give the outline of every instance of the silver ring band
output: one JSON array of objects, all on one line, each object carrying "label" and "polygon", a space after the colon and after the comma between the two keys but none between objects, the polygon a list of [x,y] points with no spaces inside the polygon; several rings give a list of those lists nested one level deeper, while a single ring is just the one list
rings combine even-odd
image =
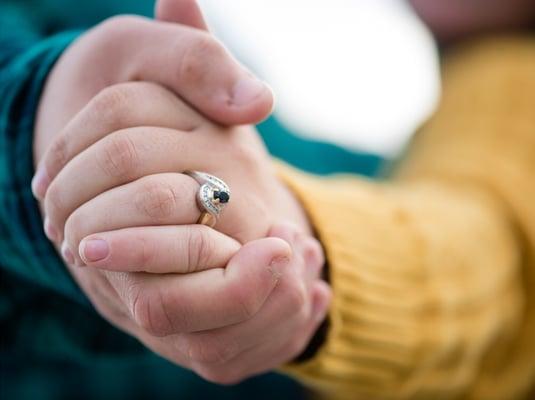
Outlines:
[{"label": "silver ring band", "polygon": [[200,186],[196,198],[197,204],[201,212],[200,217],[196,223],[214,227],[217,222],[219,216],[228,202],[230,201],[230,190],[228,186],[224,181],[212,175],[198,171],[191,171],[190,170],[182,172],[194,179]]}]

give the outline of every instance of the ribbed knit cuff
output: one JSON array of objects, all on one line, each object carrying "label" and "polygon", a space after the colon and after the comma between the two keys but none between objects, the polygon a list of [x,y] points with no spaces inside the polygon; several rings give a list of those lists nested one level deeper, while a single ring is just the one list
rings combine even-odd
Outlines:
[{"label": "ribbed knit cuff", "polygon": [[24,50],[20,49],[16,41],[8,46],[9,57],[3,60],[0,72],[0,95],[2,99],[0,106],[0,252],[2,256],[1,267],[6,270],[32,282],[51,289],[85,305],[89,305],[85,296],[74,281],[54,248],[43,232],[42,219],[37,202],[31,192],[31,180],[34,172],[33,161],[33,134],[35,118],[40,97],[48,75],[65,48],[81,34],[78,30],[61,33],[39,41],[30,46],[24,41]]},{"label": "ribbed knit cuff", "polygon": [[[406,333],[407,319],[397,320],[390,318],[396,314],[395,309],[400,306],[400,294],[405,288],[385,280],[384,269],[392,266],[389,260],[404,257],[402,249],[386,248],[381,238],[384,224],[378,224],[390,204],[380,204],[382,196],[372,196],[377,192],[362,180],[362,191],[354,185],[348,190],[342,179],[314,178],[278,163],[280,176],[301,201],[320,240],[324,247],[329,265],[329,280],[335,294],[329,313],[330,327],[325,343],[317,352],[315,357],[307,361],[287,366],[282,370],[321,391],[341,393],[350,393],[355,387],[354,379],[360,379],[359,387],[365,389],[368,381],[374,391],[380,382],[387,383],[390,377],[399,373],[411,343]],[[358,228],[361,233],[350,234]],[[400,232],[401,236],[407,236],[407,232]],[[395,210],[391,210],[392,216],[395,217]],[[363,389],[362,396],[367,394]]]},{"label": "ribbed knit cuff", "polygon": [[[481,194],[460,192],[435,184],[405,188],[350,177],[322,178],[304,174],[278,163],[279,175],[300,199],[325,250],[329,266],[329,277],[334,293],[329,316],[330,326],[325,342],[313,358],[304,362],[287,365],[282,370],[330,397],[358,399],[407,398],[420,390],[433,390],[433,377],[438,377],[434,364],[454,356],[454,362],[465,362],[451,378],[451,391],[465,391],[468,378],[473,374],[479,362],[477,358],[463,360],[451,350],[457,346],[460,353],[487,341],[496,323],[496,316],[504,315],[502,323],[516,319],[519,301],[515,293],[514,281],[518,255],[505,221],[495,217],[494,203]],[[466,317],[472,315],[482,323],[472,330],[464,327]],[[479,303],[491,300],[496,293],[502,294],[502,303],[480,307]],[[473,235],[477,235],[481,248],[472,246]],[[493,268],[493,274],[487,274],[487,268]],[[486,252],[489,245],[495,252]]]}]

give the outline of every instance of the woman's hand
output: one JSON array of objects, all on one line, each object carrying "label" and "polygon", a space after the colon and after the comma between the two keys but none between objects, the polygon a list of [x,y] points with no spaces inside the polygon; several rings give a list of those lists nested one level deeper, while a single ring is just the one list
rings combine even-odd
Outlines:
[{"label": "woman's hand", "polygon": [[[195,198],[200,184],[181,172],[187,170],[201,170],[217,176],[228,183],[232,191],[232,197],[215,228],[242,243],[265,236],[272,225],[280,220],[294,223],[305,232],[309,232],[308,223],[301,206],[274,174],[270,159],[254,129],[246,126],[226,128],[211,123],[167,90],[155,84],[138,82],[114,85],[104,90],[85,106],[56,138],[41,162],[50,171],[58,171],[57,175],[53,175],[44,200],[45,230],[50,239],[59,244],[64,241],[62,250],[68,261],[76,260],[81,264],[78,250],[81,240],[90,234],[140,226],[175,225],[195,224],[200,214]],[[145,248],[157,253],[160,243],[145,239]],[[152,126],[157,120],[160,126]]]}]

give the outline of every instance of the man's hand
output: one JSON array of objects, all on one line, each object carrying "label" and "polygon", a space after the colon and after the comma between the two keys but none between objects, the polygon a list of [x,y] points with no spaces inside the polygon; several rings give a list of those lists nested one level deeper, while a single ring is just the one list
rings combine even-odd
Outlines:
[{"label": "man's hand", "polygon": [[[319,278],[324,261],[318,242],[290,226],[283,225],[272,228],[270,237],[250,242],[229,259],[229,254],[239,246],[235,243],[224,243],[223,235],[214,239],[210,255],[211,261],[195,251],[186,265],[184,254],[176,258],[177,264],[167,264],[175,274],[159,274],[164,270],[156,263],[147,263],[143,272],[128,272],[139,268],[130,268],[127,263],[113,265],[116,271],[105,271],[90,264],[87,268],[69,267],[82,288],[102,315],[120,328],[135,336],[155,352],[184,367],[193,370],[206,379],[221,384],[232,384],[251,376],[271,370],[297,357],[304,349],[325,317],[331,296],[330,287]],[[184,240],[188,227],[181,229],[160,227],[161,232],[175,230],[176,244]],[[88,240],[101,239],[114,243],[114,236],[121,236],[120,231],[91,236]],[[215,267],[224,264],[227,258],[229,263],[223,267]]]},{"label": "man's hand", "polygon": [[[235,61],[220,43],[206,31],[199,29],[205,27],[201,14],[195,2],[190,0],[163,0],[157,4],[157,15],[164,20],[189,24],[194,27],[162,21],[155,21],[133,16],[122,16],[114,17],[102,23],[82,36],[67,49],[51,72],[41,99],[35,128],[34,155],[36,161],[40,160],[53,139],[76,113],[92,98],[103,89],[114,84],[131,81],[149,81],[158,83],[172,91],[208,118],[225,125],[249,124],[258,122],[271,112],[273,99],[270,89]],[[41,199],[44,195],[51,179],[58,171],[45,164],[40,164],[33,185],[34,191]],[[108,104],[100,104],[103,118],[110,117],[107,108],[116,109],[125,98],[118,96],[107,98]],[[154,118],[154,125],[161,127]]]}]

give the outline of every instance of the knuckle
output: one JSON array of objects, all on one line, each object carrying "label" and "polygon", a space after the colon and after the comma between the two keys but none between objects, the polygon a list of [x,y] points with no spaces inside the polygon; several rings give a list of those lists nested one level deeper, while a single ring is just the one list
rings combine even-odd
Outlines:
[{"label": "knuckle", "polygon": [[[105,54],[116,59],[121,55],[116,50],[123,46],[128,45],[135,41],[137,37],[144,34],[146,30],[148,20],[142,17],[133,15],[119,15],[108,18],[97,25],[88,34],[86,40],[89,40],[94,50],[101,54]],[[94,55],[94,52],[89,53]]]},{"label": "knuckle", "polygon": [[138,285],[133,289],[132,314],[135,322],[145,331],[152,336],[161,337],[166,336],[172,333],[172,326],[171,321],[166,311],[166,307],[161,292],[155,289],[151,290],[144,290]]},{"label": "knuckle", "polygon": [[47,156],[46,167],[49,174],[60,170],[67,162],[69,158],[68,153],[68,142],[63,134],[55,138],[55,139],[51,145]]},{"label": "knuckle", "polygon": [[57,182],[53,182],[47,190],[44,202],[44,207],[46,214],[50,217],[51,222],[59,216],[64,208],[63,198],[61,189]]},{"label": "knuckle", "polygon": [[292,276],[289,279],[283,280],[282,288],[284,297],[286,298],[287,309],[295,313],[299,312],[305,309],[307,301],[307,295],[305,285],[300,281],[296,278]]},{"label": "knuckle", "polygon": [[312,267],[317,267],[319,270],[325,263],[325,258],[322,247],[318,240],[309,237],[304,240],[303,249],[304,254],[305,262]]},{"label": "knuckle", "polygon": [[83,223],[84,219],[77,210],[74,213],[69,216],[65,224],[64,232],[64,236],[68,243],[71,244],[73,249],[78,249],[79,239],[84,236],[83,232],[83,228],[85,224]]},{"label": "knuckle", "polygon": [[131,84],[125,83],[127,84],[119,84],[107,87],[98,93],[91,101],[91,105],[93,113],[104,126],[111,132],[121,128],[124,124],[130,114],[132,107],[132,100],[136,95],[134,88]]},{"label": "knuckle", "polygon": [[109,18],[100,23],[97,27],[97,31],[101,33],[102,40],[110,42],[113,42],[117,39],[127,39],[131,33],[138,31],[141,25],[146,23],[146,19],[135,15],[118,15]]},{"label": "knuckle", "polygon": [[105,140],[102,151],[97,152],[97,162],[104,173],[111,177],[118,178],[125,178],[131,176],[137,168],[139,164],[139,156],[134,142],[125,131],[120,133],[113,134],[103,139]]},{"label": "knuckle", "polygon": [[259,152],[254,149],[248,141],[239,140],[235,140],[232,146],[233,158],[235,160],[242,166],[246,166],[249,172],[257,172],[261,168],[262,164],[258,162],[259,156]]},{"label": "knuckle", "polygon": [[[225,51],[223,47],[216,39],[205,33],[199,32],[192,37],[189,44],[183,53],[180,63],[178,80],[181,82],[190,85],[194,85],[204,81],[210,69],[213,64],[213,60],[217,60],[223,55]],[[183,47],[183,43],[179,43],[178,46]]]},{"label": "knuckle", "polygon": [[154,244],[150,240],[146,240],[143,236],[139,236],[137,239],[139,251],[139,265],[146,266],[151,265],[153,261],[156,257],[156,250]]},{"label": "knuckle", "polygon": [[208,231],[208,227],[201,225],[196,225],[196,226],[189,228],[187,238],[187,268],[188,268],[187,272],[195,272],[198,268],[198,267],[206,265],[210,260],[211,255],[215,249],[214,243],[210,238]]},{"label": "knuckle", "polygon": [[174,214],[178,203],[176,193],[172,185],[163,181],[155,179],[148,179],[140,185],[141,186],[135,198],[135,206],[138,211],[149,218],[160,220],[168,218]]}]

